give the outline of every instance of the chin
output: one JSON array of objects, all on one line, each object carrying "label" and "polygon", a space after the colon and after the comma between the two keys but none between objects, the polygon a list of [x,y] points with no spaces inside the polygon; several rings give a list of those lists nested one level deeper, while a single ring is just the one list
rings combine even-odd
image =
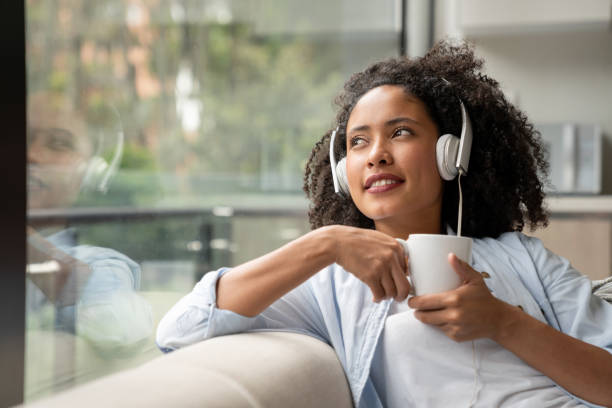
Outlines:
[{"label": "chin", "polygon": [[402,214],[403,210],[405,211],[406,207],[402,208],[399,206],[381,205],[376,206],[369,206],[369,208],[359,209],[363,214],[374,221],[378,221],[398,216]]},{"label": "chin", "polygon": [[374,221],[391,220],[400,217],[402,221],[414,216],[421,217],[430,210],[437,209],[441,204],[441,200],[437,200],[433,198],[429,201],[425,201],[422,197],[416,198],[403,197],[392,202],[384,202],[370,203],[359,208],[363,214]]}]

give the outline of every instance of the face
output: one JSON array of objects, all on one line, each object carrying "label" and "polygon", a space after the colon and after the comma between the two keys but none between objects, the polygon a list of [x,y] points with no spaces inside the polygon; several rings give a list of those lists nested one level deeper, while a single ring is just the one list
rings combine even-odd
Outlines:
[{"label": "face", "polygon": [[375,88],[364,94],[352,110],[347,125],[347,177],[353,201],[363,214],[374,220],[377,229],[384,224],[391,225],[425,217],[435,217],[439,222],[442,199],[442,182],[437,168],[435,151],[439,130],[429,115],[423,102],[406,92],[402,87],[389,85]]},{"label": "face", "polygon": [[80,188],[84,169],[90,154],[89,149],[82,138],[78,138],[69,130],[59,127],[29,128],[28,135],[28,203],[30,208],[53,208],[69,206],[75,200]]}]

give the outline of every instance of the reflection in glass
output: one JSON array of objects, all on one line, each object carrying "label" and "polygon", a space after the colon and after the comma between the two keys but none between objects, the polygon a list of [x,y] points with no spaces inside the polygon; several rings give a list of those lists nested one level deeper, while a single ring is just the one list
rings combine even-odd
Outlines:
[{"label": "reflection in glass", "polygon": [[306,231],[306,201],[301,190],[303,168],[313,143],[329,127],[334,113],[329,102],[347,75],[382,57],[397,55],[399,40],[398,0],[287,1],[181,0],[26,0],[26,46],[29,111],[28,132],[28,330],[26,334],[26,401],[148,360],[160,354],[149,332],[165,313],[205,272],[263,254]]},{"label": "reflection in glass", "polygon": [[[27,284],[28,357],[34,357],[32,351],[52,352],[53,368],[38,367],[37,372],[49,375],[48,381],[55,383],[74,380],[75,368],[76,337],[95,354],[111,357],[133,352],[144,344],[152,332],[153,326],[150,305],[136,291],[140,288],[141,273],[140,266],[128,257],[114,249],[77,244],[77,229],[55,223],[52,228],[28,225],[27,230],[28,263],[26,272]],[[91,133],[82,115],[62,96],[49,93],[30,94],[28,105],[27,160],[28,210],[68,209],[76,201],[81,191],[92,190],[104,191],[108,186],[113,170],[113,164],[121,154],[122,134],[111,135],[116,145],[111,164],[97,154],[104,139],[104,132]]]}]

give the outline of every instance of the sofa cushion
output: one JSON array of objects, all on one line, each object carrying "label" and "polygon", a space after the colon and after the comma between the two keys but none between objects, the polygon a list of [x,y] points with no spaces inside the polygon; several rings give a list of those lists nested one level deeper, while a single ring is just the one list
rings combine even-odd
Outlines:
[{"label": "sofa cushion", "polygon": [[352,407],[350,391],[342,368],[332,348],[319,340],[305,335],[281,332],[257,332],[218,337],[164,355],[138,367],[112,375],[28,405],[32,407],[56,407],[79,406],[98,407],[119,406],[142,407],[267,407]]}]

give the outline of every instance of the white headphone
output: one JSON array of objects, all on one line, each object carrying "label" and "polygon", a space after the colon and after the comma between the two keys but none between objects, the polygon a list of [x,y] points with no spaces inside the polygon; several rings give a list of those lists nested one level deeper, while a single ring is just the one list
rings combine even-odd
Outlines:
[{"label": "white headphone", "polygon": [[[436,147],[436,154],[437,166],[441,177],[445,180],[452,180],[460,173],[463,175],[467,175],[472,142],[472,129],[471,122],[463,102],[459,99],[460,107],[462,118],[461,137],[450,134],[445,134],[439,137]],[[338,194],[350,197],[350,192],[346,172],[346,157],[344,157],[336,164],[334,149],[336,135],[339,129],[339,125],[331,134],[330,143],[330,154],[329,152],[334,189]]]},{"label": "white headphone", "polygon": [[119,114],[115,108],[111,107],[114,116],[116,120],[115,126],[116,128],[113,132],[116,138],[115,148],[109,164],[101,155],[101,148],[103,144],[104,135],[102,134],[99,139],[100,141],[96,153],[88,160],[84,171],[80,189],[83,192],[97,191],[96,192],[106,193],[111,179],[117,171],[122,157],[124,145],[124,135]]},{"label": "white headphone", "polygon": [[120,160],[122,156],[124,139],[123,132],[118,133],[118,141],[110,163],[100,155],[95,155],[88,160],[81,184],[81,191],[84,192],[95,191],[103,193],[107,192],[110,180],[116,172],[119,165]]}]

